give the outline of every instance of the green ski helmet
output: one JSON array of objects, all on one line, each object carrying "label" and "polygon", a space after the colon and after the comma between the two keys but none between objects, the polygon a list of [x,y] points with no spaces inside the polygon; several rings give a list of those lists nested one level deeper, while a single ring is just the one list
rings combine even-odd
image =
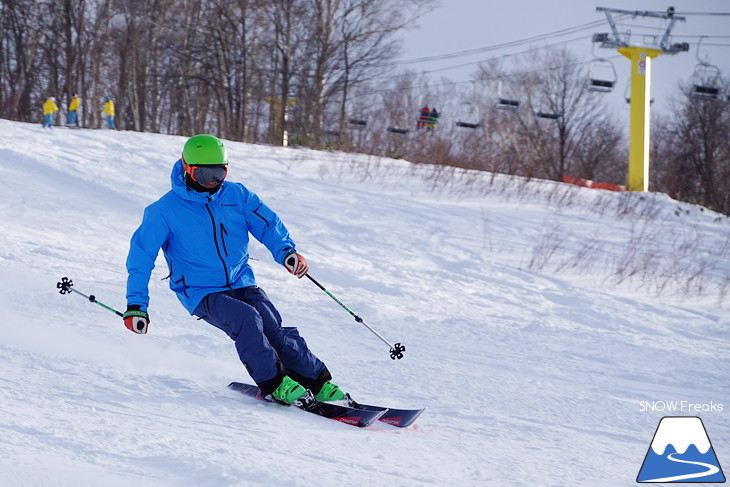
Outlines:
[{"label": "green ski helmet", "polygon": [[190,137],[183,147],[182,157],[185,182],[190,184],[190,179],[208,189],[212,189],[223,183],[227,175],[227,166],[228,162],[227,151],[221,140],[214,136],[205,134],[201,134]]},{"label": "green ski helmet", "polygon": [[203,134],[199,134],[189,138],[184,145],[182,153],[183,162],[191,166],[214,165],[228,165],[227,151],[222,141],[213,135]]}]

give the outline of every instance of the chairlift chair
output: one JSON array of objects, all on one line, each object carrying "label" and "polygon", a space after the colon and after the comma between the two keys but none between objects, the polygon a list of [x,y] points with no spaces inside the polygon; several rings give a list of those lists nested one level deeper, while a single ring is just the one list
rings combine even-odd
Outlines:
[{"label": "chairlift chair", "polygon": [[457,114],[456,126],[459,127],[471,129],[478,129],[481,125],[477,107],[470,101],[465,101],[460,104]]},{"label": "chairlift chair", "polygon": [[481,127],[481,123],[477,122],[467,122],[459,120],[457,120],[455,124],[459,127],[472,129],[476,129],[480,127]]},{"label": "chairlift chair", "polygon": [[510,89],[505,89],[504,85],[503,80],[500,80],[498,84],[498,92],[497,101],[494,106],[498,109],[510,111],[514,111],[518,110],[520,105],[520,101],[514,97]]},{"label": "chairlift chair", "polygon": [[367,124],[367,119],[351,118],[348,121],[350,125],[354,128],[356,128],[362,130],[366,128]]},{"label": "chairlift chair", "polygon": [[517,100],[505,98],[498,98],[498,102],[494,106],[499,109],[511,111],[515,111],[519,109],[520,102]]},{"label": "chairlift chair", "polygon": [[407,119],[406,110],[402,108],[396,108],[391,110],[389,118],[389,123],[386,129],[388,132],[399,135],[405,135],[409,133],[409,129],[405,128]]},{"label": "chairlift chair", "polygon": [[435,128],[438,123],[438,118],[440,117],[441,113],[437,111],[436,107],[440,105],[437,98],[434,94],[428,93],[422,96],[416,118],[416,128],[418,129],[422,128],[431,129]]},{"label": "chairlift chair", "polygon": [[720,99],[722,88],[722,80],[720,70],[717,66],[704,62],[700,62],[695,68],[692,77],[692,86],[690,90],[690,96],[694,99],[709,101],[715,101]]},{"label": "chairlift chair", "polygon": [[605,93],[612,92],[617,81],[617,75],[615,67],[611,61],[601,58],[593,60],[590,65],[588,87],[586,88],[590,91]]},{"label": "chairlift chair", "polygon": [[720,97],[723,84],[720,69],[716,66],[700,59],[700,49],[703,39],[702,35],[697,45],[696,58],[698,62],[694,70],[692,77],[692,87],[690,91],[691,98],[700,100],[711,101],[717,101]]},{"label": "chairlift chair", "polygon": [[441,115],[441,111],[440,113],[435,106],[430,106],[425,104],[422,108],[419,109],[416,126],[418,129],[422,128],[431,129],[435,128],[438,124],[439,119]]},{"label": "chairlift chair", "polygon": [[719,88],[715,87],[706,86],[698,85],[694,85],[693,88],[692,94],[691,96],[696,99],[706,100],[713,101],[719,99]]},{"label": "chairlift chair", "polygon": [[537,111],[535,112],[534,113],[535,117],[540,118],[551,120],[556,120],[560,118],[561,114],[557,113],[548,112],[542,111]]}]

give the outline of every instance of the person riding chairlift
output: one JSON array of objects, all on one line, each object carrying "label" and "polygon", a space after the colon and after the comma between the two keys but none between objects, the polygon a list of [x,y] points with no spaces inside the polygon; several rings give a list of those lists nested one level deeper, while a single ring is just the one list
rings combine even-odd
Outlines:
[{"label": "person riding chairlift", "polygon": [[430,111],[430,113],[428,118],[427,129],[431,129],[435,128],[438,122],[438,118],[440,117],[440,114],[435,107]]},{"label": "person riding chairlift", "polygon": [[426,127],[426,125],[430,120],[431,116],[431,112],[430,108],[426,105],[420,110],[420,115],[418,120],[417,123],[417,128],[422,128]]}]

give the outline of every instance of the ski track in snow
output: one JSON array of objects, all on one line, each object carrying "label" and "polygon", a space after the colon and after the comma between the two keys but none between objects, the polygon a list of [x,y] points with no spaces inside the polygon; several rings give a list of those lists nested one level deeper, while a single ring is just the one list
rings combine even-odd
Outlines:
[{"label": "ski track in snow", "polygon": [[[280,309],[287,325],[298,326],[312,349],[326,362],[338,383],[364,403],[428,408],[412,428],[399,429],[380,423],[363,430],[250,399],[225,389],[230,380],[250,381],[226,335],[186,314],[162,279],[168,274],[161,256],[151,279],[150,333],[142,337],[129,333],[115,315],[73,294],[60,296],[55,284],[63,275],[72,278],[77,289],[116,309],[124,309],[126,248],[146,206],[169,189],[169,172],[186,138],[118,131],[52,129],[0,120],[0,167],[10,184],[0,199],[0,307],[4,314],[0,345],[0,484],[18,486],[305,486],[418,486],[497,485],[501,486],[632,485],[661,412],[640,412],[639,401],[682,400],[729,405],[730,312],[725,295],[730,278],[728,219],[661,196],[617,194],[574,188],[572,204],[558,205],[549,198],[558,183],[533,181],[518,184],[514,191],[432,188],[427,167],[371,157],[229,143],[230,179],[243,182],[280,214],[311,266],[311,275],[389,340],[407,346],[404,360],[392,361],[385,345],[309,282],[292,279],[257,242],[250,247],[258,281]],[[640,277],[617,285],[610,278],[610,268],[629,253],[627,242],[645,234],[651,243],[631,251],[652,252],[650,261],[669,266],[679,257],[688,268],[710,262],[704,297],[686,296],[670,284],[662,296]],[[555,263],[574,259],[587,247],[595,248],[590,266],[557,272],[550,266],[530,270],[536,248],[555,251]],[[730,445],[726,412],[701,413],[721,462]],[[653,202],[651,217],[619,214],[606,206],[639,208]],[[699,241],[690,253],[677,255],[673,243]],[[497,175],[497,183],[508,186],[513,179]]]}]

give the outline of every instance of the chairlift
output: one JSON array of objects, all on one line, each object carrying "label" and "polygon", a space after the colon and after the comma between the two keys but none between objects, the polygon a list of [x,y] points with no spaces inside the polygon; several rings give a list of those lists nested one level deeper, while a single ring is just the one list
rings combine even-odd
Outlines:
[{"label": "chairlift", "polygon": [[550,89],[549,91],[540,95],[530,104],[533,109],[533,114],[536,119],[557,120],[561,118],[563,114],[561,111],[556,109],[555,104],[555,97],[559,93]]},{"label": "chairlift", "polygon": [[720,69],[716,66],[708,63],[701,62],[696,66],[692,76],[692,86],[690,90],[690,96],[694,99],[709,101],[715,101],[720,99],[722,88],[722,81]]},{"label": "chairlift", "polygon": [[498,90],[497,101],[494,106],[498,109],[510,111],[514,111],[518,110],[520,105],[520,101],[513,96],[512,89],[506,89],[503,80],[500,80],[498,84]]},{"label": "chairlift", "polygon": [[560,119],[561,115],[560,113],[556,113],[543,111],[535,111],[534,114],[536,118],[539,118],[551,120],[555,120]]},{"label": "chairlift", "polygon": [[692,87],[690,91],[691,98],[708,101],[717,101],[720,97],[723,83],[719,67],[702,60],[699,56],[700,48],[703,37],[700,37],[697,47],[696,58],[698,62],[692,76]]},{"label": "chairlift", "polygon": [[396,127],[388,127],[387,130],[388,132],[401,135],[405,135],[409,133],[409,129],[402,128]]},{"label": "chairlift", "polygon": [[612,62],[603,58],[598,58],[591,61],[589,72],[588,90],[597,92],[606,93],[613,91],[617,81],[617,74],[614,66]]},{"label": "chairlift", "polygon": [[350,118],[348,121],[350,125],[354,128],[361,130],[365,129],[367,126],[367,119],[354,118]]},{"label": "chairlift", "polygon": [[520,102],[517,100],[505,98],[500,97],[495,105],[495,107],[499,109],[511,111],[515,111],[519,108]]},{"label": "chairlift", "polygon": [[391,133],[401,135],[405,135],[410,131],[406,128],[408,118],[405,109],[401,108],[396,108],[390,111],[388,125],[386,130]]},{"label": "chairlift", "polygon": [[467,100],[461,103],[457,111],[456,126],[464,128],[473,129],[479,128],[481,125],[478,109],[475,104]]},{"label": "chairlift", "polygon": [[481,123],[477,122],[469,122],[458,120],[457,119],[456,124],[459,127],[465,128],[474,129],[481,127]]},{"label": "chairlift", "polygon": [[435,128],[438,123],[438,120],[441,114],[437,108],[438,104],[435,96],[431,94],[427,94],[421,98],[421,102],[416,119],[416,129],[424,128],[431,129]]}]

